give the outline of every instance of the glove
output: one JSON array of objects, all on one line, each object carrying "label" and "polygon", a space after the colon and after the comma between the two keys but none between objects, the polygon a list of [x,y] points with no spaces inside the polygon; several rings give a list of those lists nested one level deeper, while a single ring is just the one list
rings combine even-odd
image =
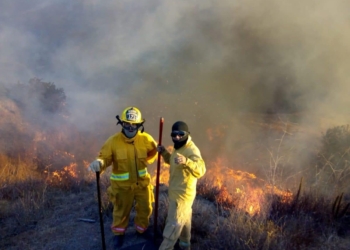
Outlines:
[{"label": "glove", "polygon": [[158,145],[157,148],[158,153],[163,153],[165,151],[165,147],[162,145]]},{"label": "glove", "polygon": [[100,170],[100,166],[101,162],[98,160],[96,160],[92,162],[89,166],[89,170],[93,172],[99,172]]}]

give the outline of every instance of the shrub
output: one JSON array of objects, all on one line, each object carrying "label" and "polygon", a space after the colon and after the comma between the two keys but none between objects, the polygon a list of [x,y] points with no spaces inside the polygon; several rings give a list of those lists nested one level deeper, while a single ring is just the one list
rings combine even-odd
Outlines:
[{"label": "shrub", "polygon": [[36,105],[38,105],[43,113],[62,114],[67,114],[66,103],[66,96],[63,88],[57,88],[55,84],[50,82],[45,82],[38,78],[34,78],[29,80],[29,84],[25,84],[19,83],[15,85],[9,89],[9,97],[13,99],[25,112],[36,111],[37,109]]},{"label": "shrub", "polygon": [[350,125],[341,125],[343,126],[338,126],[328,129],[322,138],[321,143],[321,148],[318,154],[317,158],[317,173],[319,177],[320,184],[328,186],[334,186],[337,192],[345,191],[348,187],[348,180],[350,173]]}]

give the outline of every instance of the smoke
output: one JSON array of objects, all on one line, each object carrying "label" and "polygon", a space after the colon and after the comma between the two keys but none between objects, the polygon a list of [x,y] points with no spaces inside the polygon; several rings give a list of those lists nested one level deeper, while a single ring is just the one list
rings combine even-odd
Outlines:
[{"label": "smoke", "polygon": [[205,0],[181,1],[163,1],[159,0],[143,1],[122,0],[118,1],[107,0],[103,1],[85,0],[76,1],[60,0],[10,1],[0,1],[0,81],[7,84],[26,82],[34,76],[53,83],[64,89],[68,98],[72,121],[84,130],[105,130],[106,134],[116,130],[114,117],[128,106],[138,106],[146,119],[146,129],[157,138],[159,117],[165,117],[165,143],[171,143],[168,133],[173,122],[183,120],[188,123],[193,137],[203,146],[210,143],[207,138],[208,129],[219,125],[225,128],[226,137],[217,137],[223,141],[214,147],[208,147],[208,152],[220,151],[224,147],[233,147],[234,143],[255,141],[260,135],[256,135],[239,121],[242,113],[266,113],[301,114],[294,122],[324,129],[331,124],[348,122],[349,113],[348,108],[350,49],[350,19],[348,12],[350,5],[348,1],[339,0],[329,1],[280,1],[276,0],[214,1]]}]

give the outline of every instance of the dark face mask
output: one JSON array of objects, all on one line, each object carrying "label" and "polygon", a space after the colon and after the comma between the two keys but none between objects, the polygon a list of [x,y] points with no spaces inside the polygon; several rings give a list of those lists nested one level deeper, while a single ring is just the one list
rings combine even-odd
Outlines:
[{"label": "dark face mask", "polygon": [[178,121],[174,123],[172,127],[172,131],[171,136],[174,143],[174,148],[177,149],[178,149],[185,145],[188,139],[189,131],[188,132],[188,127],[186,123],[182,121]]},{"label": "dark face mask", "polygon": [[186,144],[188,137],[188,132],[184,131],[172,131],[171,134],[172,140],[174,144],[174,148],[177,149],[181,148],[182,146]]}]

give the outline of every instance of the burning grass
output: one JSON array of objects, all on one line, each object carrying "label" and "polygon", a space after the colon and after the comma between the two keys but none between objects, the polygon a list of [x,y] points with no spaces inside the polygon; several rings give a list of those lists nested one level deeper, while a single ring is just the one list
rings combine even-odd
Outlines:
[{"label": "burning grass", "polygon": [[[244,166],[232,166],[227,159],[218,158],[211,162],[207,162],[207,174],[198,182],[196,199],[193,206],[192,233],[193,249],[310,249],[350,249],[350,194],[339,189],[339,185],[335,185],[335,190],[330,190],[333,186],[328,182],[327,190],[333,192],[321,193],[318,185],[304,187],[304,182],[286,189],[276,185],[284,180],[276,181],[277,174],[273,176],[274,181],[266,181],[256,174],[243,171]],[[49,246],[50,242],[45,237],[55,237],[53,232],[61,232],[67,230],[68,223],[64,223],[65,228],[51,229],[66,219],[70,220],[79,218],[83,213],[97,219],[96,207],[97,199],[94,173],[87,173],[88,162],[83,160],[84,154],[78,150],[79,158],[72,154],[77,147],[66,142],[66,139],[56,140],[56,144],[49,144],[57,134],[51,133],[52,138],[48,134],[38,137],[27,147],[32,150],[16,158],[0,154],[0,236],[0,248],[15,249],[21,248],[8,248],[7,242],[13,239],[13,245],[17,246],[18,237],[44,221],[50,226],[44,226],[44,231],[36,232],[46,243],[48,249],[66,249],[56,241],[56,248]],[[166,190],[169,178],[168,167],[165,163],[161,165],[158,228],[161,232],[165,224],[168,206]],[[109,183],[108,172],[101,176],[101,190],[105,223],[107,227],[112,217],[112,208],[105,193]],[[348,165],[338,164],[337,169],[343,171],[342,179],[348,171]],[[346,159],[348,149],[344,145],[340,159]],[[88,242],[90,237],[83,235],[75,241]],[[83,137],[76,136],[79,146],[84,144]],[[278,171],[282,164],[274,164],[271,169]],[[334,159],[333,153],[327,156],[328,160]],[[341,187],[350,187],[344,181]],[[274,155],[275,159],[280,159],[281,155]],[[153,172],[153,184],[155,184],[155,172]],[[58,238],[64,243],[63,235]],[[344,134],[349,130],[342,130]],[[41,245],[37,242],[39,250]],[[28,235],[25,240],[29,241]]]},{"label": "burning grass", "polygon": [[[223,192],[217,192],[213,195],[213,189],[205,190],[211,185],[207,183],[202,183],[200,187],[202,194],[196,201],[202,205],[194,205],[194,218],[200,222],[194,222],[194,232],[200,236],[194,236],[198,241],[202,248],[207,247],[206,249],[347,249],[350,245],[343,242],[348,242],[348,235],[350,231],[350,211],[348,211],[349,203],[343,202],[339,202],[340,196],[333,201],[330,197],[326,198],[325,196],[321,199],[315,196],[311,192],[300,194],[301,192],[288,196],[287,201],[283,196],[269,192],[264,194],[264,204],[261,204],[259,212],[252,214],[248,211],[237,206],[234,206],[235,200],[231,199],[233,205],[229,209],[227,200],[222,204],[219,198],[214,199],[214,203],[201,202],[202,199],[209,201],[223,194]],[[198,238],[203,236],[203,227],[206,228],[204,240],[205,244]],[[335,211],[342,211],[341,217],[335,217]],[[203,214],[203,210],[207,212],[200,219],[197,215]],[[201,222],[206,224],[204,227]],[[334,207],[339,205],[338,209]],[[224,197],[228,197],[226,193]]]},{"label": "burning grass", "polygon": [[[336,249],[346,249],[348,239],[350,219],[348,197],[344,194],[337,197],[317,196],[310,192],[305,192],[301,183],[293,192],[280,189],[271,186],[251,173],[219,167],[222,161],[217,161],[209,167],[206,177],[200,180],[198,184],[197,197],[193,206],[192,235],[193,249]],[[31,228],[54,212],[58,207],[67,206],[64,211],[71,211],[68,204],[64,205],[65,197],[74,193],[78,194],[96,192],[94,185],[94,174],[89,174],[90,179],[80,180],[76,179],[83,174],[77,172],[77,165],[73,163],[59,170],[38,174],[35,169],[23,163],[16,165],[9,164],[2,168],[2,173],[8,176],[2,175],[0,219],[4,225],[1,231],[4,239],[14,237]],[[160,196],[158,219],[158,225],[160,232],[164,226],[167,210],[167,186],[163,183],[160,189]],[[105,193],[108,183],[107,175],[102,175],[101,184],[105,220],[110,220],[112,211]],[[166,180],[166,165],[162,169],[163,180]],[[97,196],[91,196],[91,202],[96,203]],[[33,176],[26,179],[22,176]]]},{"label": "burning grass", "polygon": [[[273,186],[251,173],[223,167],[224,161],[219,159],[208,165],[209,169],[204,178],[199,180],[197,188],[197,197],[193,206],[192,232],[193,236],[192,240],[195,244],[195,249],[347,249],[350,245],[348,236],[350,229],[349,193],[345,203],[343,194],[336,197],[317,194],[310,189],[306,192],[301,181],[299,187],[294,187],[295,191],[285,190]],[[161,176],[160,180],[168,180],[168,165],[162,165]],[[168,182],[162,184],[166,186]]]},{"label": "burning grass", "polygon": [[2,222],[1,235],[5,238],[27,230],[31,228],[47,214],[52,212],[55,207],[55,201],[58,197],[65,196],[65,193],[69,193],[80,192],[89,185],[89,179],[84,179],[84,176],[81,177],[75,162],[60,169],[49,171],[49,166],[44,171],[40,172],[35,164],[29,160],[17,160],[11,159],[1,154],[0,161],[1,166],[0,185],[0,221]]}]

